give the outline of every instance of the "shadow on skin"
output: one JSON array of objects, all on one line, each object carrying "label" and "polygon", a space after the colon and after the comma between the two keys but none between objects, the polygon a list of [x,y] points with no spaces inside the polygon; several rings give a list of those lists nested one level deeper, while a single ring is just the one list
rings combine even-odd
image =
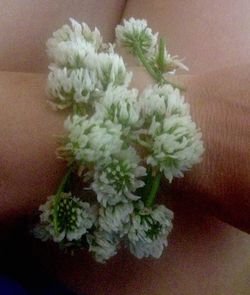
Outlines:
[{"label": "shadow on skin", "polygon": [[49,273],[79,293],[83,292],[89,295],[116,295],[120,294],[127,295],[159,295],[164,294],[175,295],[212,295],[223,294],[234,295],[236,290],[241,290],[241,294],[248,294],[248,285],[247,278],[250,271],[250,239],[248,235],[204,214],[199,208],[195,208],[185,200],[172,201],[171,206],[175,212],[174,229],[169,238],[169,246],[160,259],[150,259],[138,260],[130,255],[126,250],[120,250],[117,256],[104,265],[95,263],[87,252],[79,253],[73,257],[61,253],[56,246],[35,241],[33,247],[40,262]]}]

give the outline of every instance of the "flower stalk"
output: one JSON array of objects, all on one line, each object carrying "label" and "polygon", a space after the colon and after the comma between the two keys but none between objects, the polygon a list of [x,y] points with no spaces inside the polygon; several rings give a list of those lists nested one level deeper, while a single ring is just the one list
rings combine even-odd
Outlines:
[{"label": "flower stalk", "polygon": [[146,207],[151,208],[154,204],[156,199],[160,184],[162,174],[159,171],[156,176],[154,178],[152,182],[152,185],[151,190],[145,202]]},{"label": "flower stalk", "polygon": [[[178,89],[181,91],[185,91],[185,88],[179,85],[164,78],[162,72],[158,69],[153,67],[147,59],[143,53],[143,52],[141,49],[140,44],[139,42],[135,40],[134,46],[135,50],[135,54],[144,66],[150,75],[160,84],[165,84],[163,83],[169,84],[173,87]],[[164,60],[160,61],[163,62],[163,61]],[[162,44],[164,44],[163,42]]]}]

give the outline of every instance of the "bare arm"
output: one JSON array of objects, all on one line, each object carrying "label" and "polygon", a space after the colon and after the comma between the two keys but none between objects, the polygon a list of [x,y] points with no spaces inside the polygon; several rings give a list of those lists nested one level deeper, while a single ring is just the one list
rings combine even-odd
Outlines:
[{"label": "bare arm", "polygon": [[63,119],[65,115],[52,112],[46,103],[46,98],[44,91],[46,77],[42,74],[31,74],[0,72],[0,79],[0,168],[0,220],[4,219],[8,221],[12,218],[31,213],[39,204],[45,200],[46,196],[53,193],[63,172],[63,165],[55,158],[56,139],[52,136],[59,133],[63,130]]},{"label": "bare arm", "polygon": [[250,68],[247,64],[246,66],[234,67],[206,74],[194,76],[186,81],[187,89],[187,99],[191,105],[191,111],[195,120],[202,130],[206,150],[203,162],[195,167],[191,172],[187,173],[185,178],[176,182],[174,188],[176,194],[180,193],[207,208],[218,217],[225,221],[246,231],[250,232],[250,168],[248,162],[250,157]]},{"label": "bare arm", "polygon": [[[174,193],[180,194],[211,210],[223,220],[246,230],[250,232],[250,201],[249,197],[250,169],[248,164],[250,140],[250,100],[250,71],[247,66],[223,70],[204,75],[191,76],[181,79],[182,83],[186,83],[188,88],[186,95],[191,107],[192,114],[203,132],[206,150],[203,162],[187,173],[184,179],[176,181],[174,185]],[[1,76],[0,109],[1,130],[0,143],[1,167],[1,184],[0,188],[1,202],[1,216],[18,215],[29,213],[45,200],[47,196],[53,193],[64,170],[64,165],[55,158],[56,139],[52,135],[63,133],[63,121],[66,115],[65,113],[55,113],[48,108],[44,92],[45,76],[38,74],[19,74],[2,72]],[[142,88],[152,81],[146,72],[134,66],[134,86]]]},{"label": "bare arm", "polygon": [[[250,232],[250,168],[248,164],[250,157],[250,68],[248,65],[229,68],[200,75],[194,75],[178,76],[177,81],[187,86],[186,98],[191,106],[191,112],[195,121],[202,131],[205,148],[205,152],[203,162],[193,167],[191,171],[186,173],[184,178],[175,180],[172,187],[165,183],[164,189],[167,195],[170,190],[177,196],[181,195],[186,199],[192,201],[206,210],[206,211],[214,214],[222,220],[249,232]],[[145,71],[137,69],[137,73],[135,85],[141,88],[145,87],[149,82],[153,83]]]}]

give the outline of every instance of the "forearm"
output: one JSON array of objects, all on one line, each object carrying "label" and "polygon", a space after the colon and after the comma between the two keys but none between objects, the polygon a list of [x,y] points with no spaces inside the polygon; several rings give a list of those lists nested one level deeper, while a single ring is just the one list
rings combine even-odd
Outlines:
[{"label": "forearm", "polygon": [[56,113],[50,109],[46,102],[46,96],[44,92],[45,86],[46,76],[39,74],[29,74],[0,72],[0,79],[0,167],[0,220],[4,219],[10,221],[10,217],[14,218],[26,214],[31,214],[32,210],[36,209],[50,194],[54,193],[64,169],[64,165],[56,159],[55,152],[57,141],[54,135],[60,134],[63,130],[63,122],[65,114]]},{"label": "forearm", "polygon": [[[250,71],[248,65],[226,69],[202,75],[192,75],[179,76],[177,79],[179,83],[186,86],[187,90],[185,94],[186,100],[190,103],[192,116],[194,120],[201,129],[205,147],[205,152],[202,163],[194,166],[192,170],[186,173],[184,178],[176,180],[171,186],[165,183],[164,188],[166,192],[166,198],[170,189],[176,195],[182,195],[188,200],[193,201],[213,213],[221,219],[250,232],[250,168],[248,164],[250,156],[250,83]],[[134,85],[142,89],[149,83],[153,82],[145,71],[135,67]]]},{"label": "forearm", "polygon": [[176,182],[174,187],[177,193],[181,193],[187,197],[190,197],[198,203],[209,209],[223,220],[250,232],[250,168],[248,164],[250,156],[250,75],[249,66],[241,66],[218,71],[199,76],[194,76],[187,80],[186,84],[187,88],[186,98],[190,102],[192,114],[194,119],[202,130],[205,148],[206,149],[202,163],[198,165],[181,180]]},{"label": "forearm", "polygon": [[[181,77],[179,82],[185,84],[187,88],[186,97],[191,105],[191,111],[195,121],[202,131],[206,150],[202,164],[195,166],[193,170],[186,173],[184,178],[174,182],[173,187],[174,194],[182,194],[187,198],[213,210],[222,219],[250,231],[250,203],[249,199],[250,169],[248,164],[250,140],[249,135],[250,125],[249,121],[250,73],[248,67],[224,70],[201,76],[191,76]],[[0,192],[1,202],[0,211],[0,217],[19,216],[25,214],[30,214],[46,199],[48,195],[53,194],[64,172],[65,164],[56,159],[55,152],[57,141],[53,135],[63,134],[63,122],[67,113],[54,112],[47,106],[44,88],[46,79],[45,75],[35,74],[16,74],[2,72],[0,76],[1,89],[0,110],[1,129],[0,144],[1,166],[0,177],[1,181]],[[153,82],[147,73],[141,68],[133,67],[134,76],[133,85],[141,90],[149,84]],[[172,187],[165,185],[167,191]]]}]

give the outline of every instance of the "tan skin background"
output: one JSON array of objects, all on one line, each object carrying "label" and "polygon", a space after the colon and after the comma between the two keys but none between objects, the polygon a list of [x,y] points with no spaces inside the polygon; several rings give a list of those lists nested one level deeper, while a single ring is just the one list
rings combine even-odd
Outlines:
[{"label": "tan skin background", "polygon": [[[1,219],[28,214],[54,190],[63,172],[63,166],[54,159],[55,139],[49,134],[58,134],[62,129],[62,125],[65,114],[56,115],[46,107],[44,93],[45,75],[35,74],[18,74],[9,72],[45,72],[47,62],[44,50],[44,43],[52,31],[64,24],[70,15],[79,20],[83,19],[92,26],[98,26],[107,40],[112,40],[114,27],[119,21],[125,3],[121,1],[32,1],[2,0],[0,4],[0,23],[1,27],[0,42],[0,70],[7,71],[0,74],[0,127],[1,169],[0,173]],[[250,258],[250,241],[248,235],[207,215],[183,197],[173,202],[169,195],[167,204],[175,209],[175,229],[171,236],[168,250],[160,260],[137,261],[123,252],[105,266],[96,265],[88,255],[78,255],[74,258],[63,256],[56,250],[34,241],[34,249],[48,271],[80,293],[84,292],[97,295],[106,294],[138,294],[161,294],[194,295],[249,294]],[[224,67],[248,63],[250,51],[249,29],[250,9],[250,1],[200,1],[137,1],[129,1],[124,14],[147,18],[153,29],[166,36],[172,52],[187,58],[187,63],[194,73],[202,73]],[[222,212],[226,208],[227,218],[232,217],[231,221],[236,225],[240,215],[244,216],[249,201],[240,196],[231,200],[221,198],[222,194],[213,197],[218,208],[217,199]],[[136,78],[135,86],[143,86],[149,82],[149,77],[133,67]],[[195,93],[201,98],[203,94],[190,79],[189,99]],[[246,68],[245,76],[234,85],[247,85],[249,75]],[[220,77],[228,75],[228,71],[222,71],[214,75],[217,82]],[[239,165],[245,166],[240,156]],[[205,77],[205,81],[211,79],[211,74]],[[201,205],[207,202],[203,195]],[[232,84],[232,77],[225,81]],[[194,107],[199,118],[199,109]],[[225,112],[221,119],[226,120]],[[208,93],[212,98],[213,90]],[[237,90],[230,99],[237,95]],[[245,156],[244,147],[241,154]],[[235,167],[229,166],[227,171]]]}]

